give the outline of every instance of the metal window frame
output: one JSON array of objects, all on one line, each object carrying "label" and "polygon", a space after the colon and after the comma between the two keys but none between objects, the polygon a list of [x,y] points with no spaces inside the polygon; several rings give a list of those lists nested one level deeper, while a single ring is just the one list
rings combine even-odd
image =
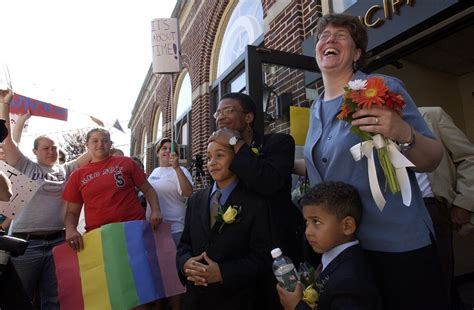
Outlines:
[{"label": "metal window frame", "polygon": [[[263,104],[263,77],[262,66],[264,63],[271,64],[309,71],[319,72],[316,61],[313,57],[302,55],[250,45],[248,45],[244,54],[239,57],[210,87],[210,118],[213,119],[212,115],[216,109],[220,98],[225,94],[229,92],[230,82],[239,74],[244,70],[246,75],[246,93],[256,102],[258,114],[255,117],[254,128],[264,133]],[[210,129],[212,133],[216,128],[215,122],[211,122]]]}]

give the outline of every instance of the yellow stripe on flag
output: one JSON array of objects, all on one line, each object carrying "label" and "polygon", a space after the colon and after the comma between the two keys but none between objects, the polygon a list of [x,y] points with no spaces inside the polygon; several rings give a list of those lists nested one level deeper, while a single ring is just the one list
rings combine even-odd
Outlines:
[{"label": "yellow stripe on flag", "polygon": [[84,245],[85,249],[94,249],[87,251],[87,255],[83,255],[84,251],[78,252],[82,290],[84,299],[84,309],[98,309],[105,310],[112,309],[110,302],[106,276],[104,267],[101,232],[99,228],[88,233],[83,236]]}]

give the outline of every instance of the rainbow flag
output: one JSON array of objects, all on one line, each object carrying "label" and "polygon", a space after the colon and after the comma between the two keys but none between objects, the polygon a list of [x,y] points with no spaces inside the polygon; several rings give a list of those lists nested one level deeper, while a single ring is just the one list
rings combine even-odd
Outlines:
[{"label": "rainbow flag", "polygon": [[105,225],[84,235],[84,250],[77,253],[66,244],[58,245],[53,250],[61,309],[127,309],[159,299],[183,293],[185,289],[179,282],[175,264],[176,248],[171,237],[170,225],[164,223],[160,225],[158,231],[153,231],[150,224],[146,221],[132,221]]}]

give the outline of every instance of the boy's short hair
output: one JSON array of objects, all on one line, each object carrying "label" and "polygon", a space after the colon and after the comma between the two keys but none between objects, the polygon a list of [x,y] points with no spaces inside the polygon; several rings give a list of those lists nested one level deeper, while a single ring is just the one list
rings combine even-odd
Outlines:
[{"label": "boy's short hair", "polygon": [[357,226],[359,226],[362,212],[362,203],[357,189],[350,185],[343,182],[322,182],[309,190],[302,198],[300,202],[302,206],[318,205],[322,206],[330,213],[335,215],[340,220],[348,216],[354,217]]}]

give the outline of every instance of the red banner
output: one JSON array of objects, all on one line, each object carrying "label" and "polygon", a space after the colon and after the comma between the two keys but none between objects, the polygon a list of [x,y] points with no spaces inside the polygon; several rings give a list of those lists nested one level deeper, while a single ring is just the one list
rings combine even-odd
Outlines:
[{"label": "red banner", "polygon": [[10,104],[10,112],[18,114],[26,114],[29,110],[31,115],[39,116],[56,119],[60,120],[67,121],[68,115],[68,110],[64,108],[55,105],[31,98],[17,94],[15,94]]}]

